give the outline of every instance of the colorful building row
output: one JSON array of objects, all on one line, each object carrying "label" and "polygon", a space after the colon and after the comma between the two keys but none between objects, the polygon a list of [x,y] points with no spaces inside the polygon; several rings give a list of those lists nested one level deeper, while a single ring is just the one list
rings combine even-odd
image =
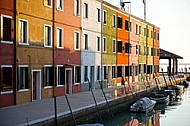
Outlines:
[{"label": "colorful building row", "polygon": [[93,89],[100,88],[100,83],[104,88],[121,85],[122,76],[126,84],[153,78],[153,74],[158,72],[159,64],[159,28],[106,2],[101,0],[10,0],[9,2],[5,1],[0,1],[0,14],[1,18],[0,23],[1,30],[0,33],[1,37],[0,42],[0,107],[18,104],[20,104],[67,94],[77,93],[89,90],[91,84]]}]

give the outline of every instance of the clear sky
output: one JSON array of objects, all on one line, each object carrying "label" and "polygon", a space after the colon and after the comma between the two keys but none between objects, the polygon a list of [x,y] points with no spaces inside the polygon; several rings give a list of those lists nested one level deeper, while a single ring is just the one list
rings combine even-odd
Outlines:
[{"label": "clear sky", "polygon": [[[179,60],[180,64],[181,62],[186,63],[190,63],[190,0],[146,0],[146,21],[150,22],[159,27],[160,27],[160,48],[171,52],[181,56],[185,59]],[[143,0],[123,0],[123,2],[127,2],[130,1],[131,3],[131,14],[132,14],[143,19],[144,19],[144,7]],[[118,7],[119,7],[120,0],[104,0],[106,1]]]}]

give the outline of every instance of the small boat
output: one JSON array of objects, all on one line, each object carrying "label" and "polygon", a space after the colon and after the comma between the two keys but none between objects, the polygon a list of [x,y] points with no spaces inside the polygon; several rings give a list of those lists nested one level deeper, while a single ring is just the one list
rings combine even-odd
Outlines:
[{"label": "small boat", "polygon": [[142,98],[137,101],[130,107],[130,111],[135,112],[142,112],[147,113],[153,110],[154,106],[155,106],[156,102],[155,100],[152,100],[147,97],[144,97]]},{"label": "small boat", "polygon": [[169,101],[169,97],[168,96],[160,95],[156,95],[156,94],[153,96],[154,95],[150,96],[150,99],[156,101],[156,103],[165,103]]}]

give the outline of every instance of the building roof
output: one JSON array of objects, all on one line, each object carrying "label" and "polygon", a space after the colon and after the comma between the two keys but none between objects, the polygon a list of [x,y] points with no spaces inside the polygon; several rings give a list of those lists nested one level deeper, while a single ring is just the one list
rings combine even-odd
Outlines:
[{"label": "building roof", "polygon": [[180,56],[171,52],[167,51],[163,49],[160,49],[160,59],[182,59],[184,58]]}]

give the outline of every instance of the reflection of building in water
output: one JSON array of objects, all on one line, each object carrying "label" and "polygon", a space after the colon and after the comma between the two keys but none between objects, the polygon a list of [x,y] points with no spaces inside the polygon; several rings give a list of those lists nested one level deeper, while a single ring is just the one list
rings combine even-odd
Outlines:
[{"label": "reflection of building in water", "polygon": [[160,126],[160,111],[159,110],[155,110],[154,118],[155,124],[154,126]]}]

